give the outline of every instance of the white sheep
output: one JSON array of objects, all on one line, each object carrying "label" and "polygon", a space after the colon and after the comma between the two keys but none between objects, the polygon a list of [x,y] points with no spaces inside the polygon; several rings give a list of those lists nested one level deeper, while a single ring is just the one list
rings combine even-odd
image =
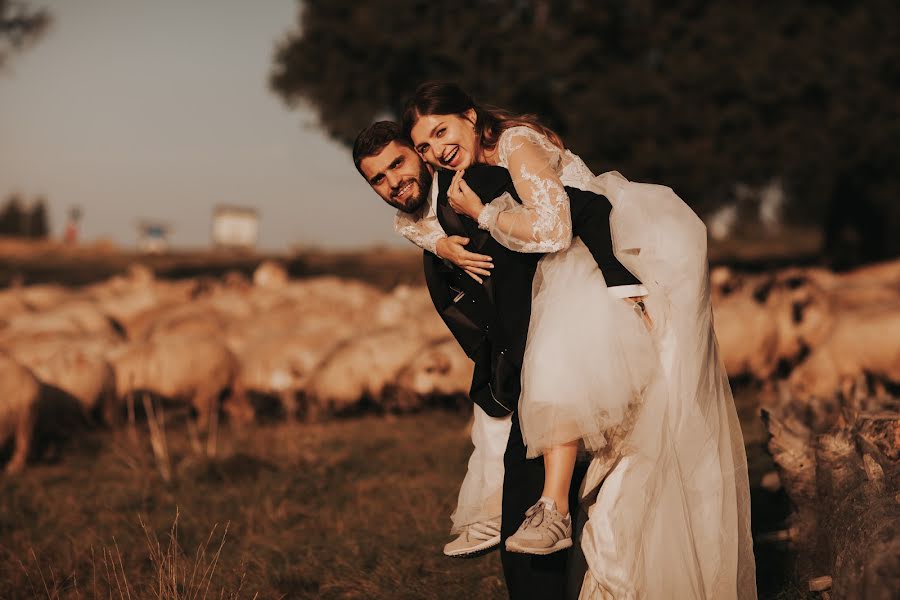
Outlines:
[{"label": "white sheep", "polygon": [[0,445],[4,445],[13,437],[15,441],[12,456],[5,468],[6,474],[14,474],[20,472],[26,464],[37,419],[38,402],[40,395],[40,384],[30,371],[5,354],[0,353]]}]

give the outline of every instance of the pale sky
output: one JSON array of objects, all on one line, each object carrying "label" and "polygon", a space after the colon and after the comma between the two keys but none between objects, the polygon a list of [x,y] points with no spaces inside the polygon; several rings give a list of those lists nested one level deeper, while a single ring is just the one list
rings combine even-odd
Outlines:
[{"label": "pale sky", "polygon": [[49,8],[56,22],[40,43],[13,58],[0,76],[0,201],[15,190],[26,196],[46,195],[49,201],[51,232],[59,236],[70,206],[83,208],[81,239],[108,238],[128,247],[136,242],[135,224],[139,218],[159,219],[173,224],[173,244],[180,246],[203,246],[209,243],[212,207],[220,203],[254,206],[261,212],[260,247],[281,251],[294,244],[338,247],[409,244],[392,233],[392,210],[379,200],[353,168],[349,150],[326,138],[311,110],[289,111],[266,86],[274,44],[297,21],[296,0],[188,0],[33,0],[32,5]]}]

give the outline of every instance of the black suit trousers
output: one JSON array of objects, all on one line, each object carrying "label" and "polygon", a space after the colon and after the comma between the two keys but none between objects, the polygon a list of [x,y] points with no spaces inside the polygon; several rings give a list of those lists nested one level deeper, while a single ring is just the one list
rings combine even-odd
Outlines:
[{"label": "black suit trousers", "polygon": [[[545,556],[540,556],[507,552],[505,548],[505,540],[514,533],[522,523],[525,513],[541,496],[544,480],[544,468],[543,457],[526,460],[526,449],[522,438],[517,411],[512,412],[512,423],[504,460],[505,473],[503,485],[501,536],[500,552],[504,575],[511,600],[562,600],[566,594],[570,549]],[[578,491],[585,472],[585,465],[579,463],[576,467],[570,492],[570,510],[574,516],[578,506]]]}]

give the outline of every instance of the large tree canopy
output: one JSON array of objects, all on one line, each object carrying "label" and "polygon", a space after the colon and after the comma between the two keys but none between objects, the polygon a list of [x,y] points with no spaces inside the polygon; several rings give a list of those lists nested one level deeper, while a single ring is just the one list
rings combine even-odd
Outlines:
[{"label": "large tree canopy", "polygon": [[31,9],[24,2],[12,0],[0,0],[0,68],[3,67],[12,53],[21,50],[38,40],[46,31],[51,22],[50,14],[44,9]]},{"label": "large tree canopy", "polygon": [[270,86],[290,107],[306,101],[316,110],[329,135],[349,143],[360,129],[381,115],[396,115],[417,84],[430,79],[456,80],[480,101],[523,112],[538,113],[595,171],[617,169],[632,179],[667,183],[702,210],[726,199],[735,181],[758,184],[780,175],[786,183],[796,218],[821,218],[830,202],[873,202],[887,212],[900,192],[900,102],[900,4],[890,0],[813,2],[741,2],[630,0],[554,2],[547,0],[465,0],[455,3],[385,0],[307,0],[300,7],[297,26],[276,46]]}]

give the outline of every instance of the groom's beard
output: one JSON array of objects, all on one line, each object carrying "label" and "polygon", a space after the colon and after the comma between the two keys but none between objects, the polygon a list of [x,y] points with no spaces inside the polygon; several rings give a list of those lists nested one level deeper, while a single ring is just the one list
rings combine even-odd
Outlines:
[{"label": "groom's beard", "polygon": [[[432,182],[432,175],[426,164],[423,160],[420,165],[420,170],[416,179],[417,195],[409,198],[405,203],[386,198],[387,203],[401,211],[407,213],[413,213],[423,206],[428,199]],[[409,183],[408,179],[397,186],[397,191],[405,185]]]}]

